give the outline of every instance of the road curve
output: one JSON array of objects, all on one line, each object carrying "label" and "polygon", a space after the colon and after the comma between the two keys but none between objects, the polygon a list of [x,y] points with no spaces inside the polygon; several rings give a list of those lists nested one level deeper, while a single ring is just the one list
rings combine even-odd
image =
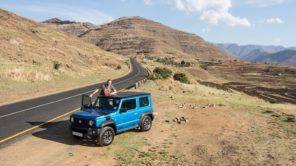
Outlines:
[{"label": "road curve", "polygon": [[[70,111],[76,109],[80,107],[81,97],[82,94],[89,94],[99,87],[102,83],[101,83],[63,92],[41,97],[13,103],[6,105],[0,106],[0,144],[1,144],[17,136],[22,134],[26,131],[34,128],[35,125],[37,129],[39,124],[40,126],[40,122],[46,122],[50,120],[56,120]],[[132,86],[138,81],[142,80],[149,75],[148,74],[147,70],[140,65],[133,57],[131,60],[131,65],[132,69],[130,73],[122,77],[113,80],[113,84],[117,90],[121,90]]]}]

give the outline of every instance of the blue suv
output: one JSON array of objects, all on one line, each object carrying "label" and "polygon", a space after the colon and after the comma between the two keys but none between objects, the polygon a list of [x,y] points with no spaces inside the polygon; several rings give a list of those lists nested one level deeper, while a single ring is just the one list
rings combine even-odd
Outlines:
[{"label": "blue suv", "polygon": [[147,131],[151,129],[153,117],[153,110],[151,97],[151,93],[139,92],[120,92],[114,96],[103,97],[105,96],[98,96],[93,104],[92,100],[88,95],[83,95],[82,98],[81,111],[73,113],[70,117],[70,121],[71,123],[70,127],[72,135],[77,138],[85,138],[92,139],[97,141],[99,145],[104,146],[110,145],[113,141],[115,134],[123,132],[132,129],[138,128],[142,131]]}]

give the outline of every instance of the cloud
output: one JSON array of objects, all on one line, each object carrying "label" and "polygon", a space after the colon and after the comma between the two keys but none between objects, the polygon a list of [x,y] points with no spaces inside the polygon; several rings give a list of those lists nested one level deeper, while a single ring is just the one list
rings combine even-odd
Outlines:
[{"label": "cloud", "polygon": [[211,32],[211,29],[208,27],[206,27],[202,29],[203,34],[204,33],[208,33]]},{"label": "cloud", "polygon": [[[32,13],[35,15],[41,16],[49,18],[57,17],[64,20],[68,20],[82,22],[89,22],[95,24],[102,24],[114,20],[112,16],[109,15],[98,10],[92,8],[74,7],[67,5],[68,6],[57,5],[59,6],[51,5],[41,5],[35,4],[37,5],[17,5],[4,7],[17,12],[23,12]],[[37,20],[40,21],[44,21],[42,20]]]},{"label": "cloud", "polygon": [[178,10],[188,13],[194,12],[198,12],[202,14],[201,15],[200,19],[210,24],[217,24],[221,22],[224,23],[229,26],[247,26],[245,27],[252,26],[250,22],[247,18],[243,18],[235,16],[230,13],[229,14],[229,10],[232,6],[231,0],[175,0],[175,5]]},{"label": "cloud", "polygon": [[273,38],[273,43],[278,44],[282,42],[283,41],[279,38],[275,38],[274,40]]},{"label": "cloud", "polygon": [[269,18],[264,21],[265,23],[270,24],[284,24],[284,21],[280,18],[277,17],[273,18]]},{"label": "cloud", "polygon": [[151,6],[152,5],[152,1],[150,0],[144,0],[144,4],[148,6]]},{"label": "cloud", "polygon": [[281,4],[285,2],[285,0],[247,0],[247,3],[250,4],[255,5],[253,6],[263,7],[267,7],[275,5]]}]

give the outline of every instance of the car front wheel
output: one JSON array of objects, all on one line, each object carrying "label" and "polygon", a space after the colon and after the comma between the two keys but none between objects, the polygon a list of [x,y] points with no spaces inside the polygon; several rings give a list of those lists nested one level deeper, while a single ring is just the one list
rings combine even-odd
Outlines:
[{"label": "car front wheel", "polygon": [[146,116],[142,119],[140,129],[142,131],[149,131],[151,129],[152,125],[152,120],[150,116]]},{"label": "car front wheel", "polygon": [[99,135],[98,140],[100,146],[107,146],[111,144],[113,142],[115,135],[114,129],[112,127],[106,126],[108,127],[104,127],[101,131]]}]

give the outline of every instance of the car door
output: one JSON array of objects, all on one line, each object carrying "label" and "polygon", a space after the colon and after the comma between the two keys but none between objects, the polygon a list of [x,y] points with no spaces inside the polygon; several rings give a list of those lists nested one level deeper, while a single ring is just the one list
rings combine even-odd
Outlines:
[{"label": "car door", "polygon": [[137,105],[136,98],[130,98],[128,99],[123,99],[121,105],[120,110],[119,108],[119,112],[117,115],[116,119],[117,129],[119,132],[122,131],[130,129],[136,127],[138,124],[137,114],[138,115],[137,109]]},{"label": "car door", "polygon": [[86,95],[82,95],[81,108],[81,110],[90,109],[92,108],[92,100],[90,96]]}]

